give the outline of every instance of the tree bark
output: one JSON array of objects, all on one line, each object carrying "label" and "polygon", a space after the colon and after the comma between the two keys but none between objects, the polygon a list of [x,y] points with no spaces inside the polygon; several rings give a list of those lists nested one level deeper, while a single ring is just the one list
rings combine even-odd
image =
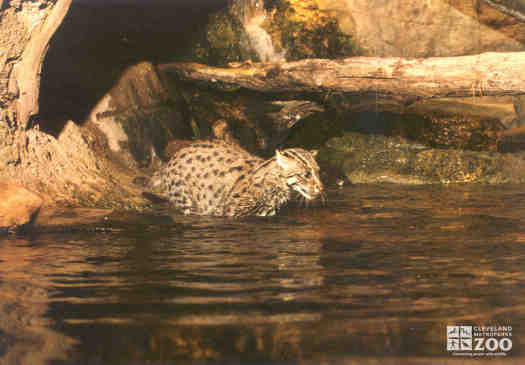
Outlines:
[{"label": "tree bark", "polygon": [[484,53],[478,55],[454,57],[415,59],[394,58],[358,57],[337,60],[325,59],[309,59],[284,63],[246,63],[237,67],[223,68],[213,67],[195,63],[176,63],[161,65],[160,70],[170,73],[175,73],[185,79],[227,83],[263,92],[342,92],[352,94],[372,94],[379,98],[396,99],[405,103],[421,98],[512,95],[525,94],[525,80],[523,76],[525,69],[525,53]]},{"label": "tree bark", "polygon": [[525,6],[520,1],[508,0],[481,0],[490,6],[500,11],[505,14],[509,15],[515,18],[521,22],[525,22]]},{"label": "tree bark", "polygon": [[64,18],[71,4],[71,0],[48,0],[28,1],[21,0],[17,2],[2,1],[1,8],[0,36],[2,40],[0,44],[0,68],[1,72],[0,93],[0,123],[8,123],[10,127],[25,128],[31,116],[38,113],[38,104],[41,69],[51,38]]}]

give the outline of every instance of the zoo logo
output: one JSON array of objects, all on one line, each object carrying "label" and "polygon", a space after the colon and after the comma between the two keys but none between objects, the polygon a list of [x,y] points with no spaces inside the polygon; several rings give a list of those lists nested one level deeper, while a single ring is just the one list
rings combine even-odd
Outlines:
[{"label": "zoo logo", "polygon": [[447,326],[446,332],[447,336],[447,351],[452,352],[453,355],[460,356],[506,356],[507,352],[512,349],[512,326]]}]

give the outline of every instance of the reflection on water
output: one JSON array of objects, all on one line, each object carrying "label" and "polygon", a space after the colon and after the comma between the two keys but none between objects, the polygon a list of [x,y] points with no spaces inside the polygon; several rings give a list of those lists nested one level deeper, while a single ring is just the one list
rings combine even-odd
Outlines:
[{"label": "reflection on water", "polygon": [[377,186],[352,186],[329,193],[329,206],[309,209],[292,208],[279,217],[237,220],[171,216],[178,229],[154,230],[146,228],[115,234],[52,234],[0,240],[0,283],[2,287],[0,315],[0,359],[30,360],[35,365],[54,358],[56,364],[233,363],[364,363],[381,359],[381,363],[399,363],[400,358],[423,364],[455,359],[446,351],[446,325],[455,324],[513,326],[513,349],[503,362],[520,361],[523,327],[525,316],[525,188],[508,186],[433,186],[411,187],[381,185]]}]

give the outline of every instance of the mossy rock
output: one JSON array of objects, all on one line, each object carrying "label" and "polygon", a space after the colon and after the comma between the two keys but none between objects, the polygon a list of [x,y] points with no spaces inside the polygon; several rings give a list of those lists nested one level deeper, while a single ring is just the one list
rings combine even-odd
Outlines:
[{"label": "mossy rock", "polygon": [[256,54],[251,48],[243,26],[235,17],[226,10],[222,10],[210,16],[208,24],[200,35],[192,51],[192,59],[198,62],[218,66],[224,66],[231,62],[240,62],[248,60],[259,61]]},{"label": "mossy rock", "polygon": [[342,58],[354,56],[359,54],[359,50],[351,35],[343,33],[340,29],[337,19],[320,10],[315,2],[310,0],[299,1],[293,0],[266,0],[264,3],[269,15],[262,27],[271,35],[275,47],[280,51],[284,50],[288,61],[310,58]]},{"label": "mossy rock", "polygon": [[523,183],[525,179],[525,160],[519,155],[504,154],[493,152],[481,152],[431,148],[426,146],[410,142],[400,137],[387,137],[379,135],[368,135],[350,132],[341,137],[332,138],[319,153],[318,158],[321,167],[333,171],[338,171],[354,183],[389,182],[411,184],[434,183],[469,183],[473,182],[493,184],[508,183]]},{"label": "mossy rock", "polygon": [[164,150],[170,140],[176,137],[181,138],[187,138],[191,137],[191,130],[181,112],[173,105],[169,103],[165,103],[145,110],[137,110],[119,117],[122,126],[128,138],[127,145],[131,154],[139,167],[147,167],[151,164],[154,154],[162,159],[165,159]]}]

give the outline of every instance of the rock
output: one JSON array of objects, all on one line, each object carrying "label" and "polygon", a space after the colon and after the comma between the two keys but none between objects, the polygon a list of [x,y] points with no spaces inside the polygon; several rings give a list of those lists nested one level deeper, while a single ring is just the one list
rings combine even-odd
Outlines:
[{"label": "rock", "polygon": [[330,1],[330,5],[320,0],[280,0],[266,3],[266,21],[261,25],[271,36],[274,46],[288,61],[309,58],[344,58],[358,55],[362,53],[355,41],[354,31],[345,32],[340,24],[335,12],[329,11],[322,6],[329,6],[327,8],[340,7],[348,1]]},{"label": "rock", "polygon": [[165,86],[152,63],[148,62],[142,62],[126,69],[116,83],[100,100],[90,113],[87,120],[94,125],[106,136],[111,153],[128,167],[146,167],[158,157],[163,158],[163,151],[169,141],[176,133],[186,137],[191,136],[191,130],[184,122],[183,113],[185,106],[178,91],[172,85],[169,91]]},{"label": "rock", "polygon": [[418,0],[394,0],[387,3],[381,0],[278,0],[274,1],[250,0],[232,0],[228,9],[215,14],[206,30],[205,42],[194,49],[194,55],[201,62],[215,65],[250,59],[254,61],[287,61],[305,58],[332,58],[349,57],[353,55],[420,57],[465,55],[493,51],[524,51],[523,45],[525,24],[516,18],[477,0],[455,0],[451,1],[431,0],[422,2]]},{"label": "rock", "polygon": [[244,61],[278,62],[294,60],[305,58],[336,58],[349,57],[356,54],[356,48],[352,36],[341,31],[336,17],[326,11],[319,8],[316,0],[280,0],[276,1],[248,0],[232,0],[229,7],[213,15],[210,22],[204,31],[203,41],[197,44],[192,52],[193,58],[199,62],[216,65],[224,65],[231,62]]},{"label": "rock", "polygon": [[0,164],[0,180],[4,179],[19,184],[23,183],[26,188],[42,193],[58,204],[64,206],[78,206],[104,208],[141,209],[150,204],[141,195],[142,191],[132,184],[132,180],[137,174],[136,170],[126,169],[109,158],[110,153],[103,135],[92,126],[80,126],[69,120],[57,138],[42,131],[37,128],[17,132],[11,145],[6,147],[19,154],[19,161],[5,165]]},{"label": "rock", "polygon": [[179,230],[183,228],[180,225],[176,224],[170,216],[157,214],[142,214],[133,212],[115,211],[108,209],[80,208],[66,208],[54,206],[45,206],[38,215],[33,226],[33,231],[42,233],[59,232],[138,232],[143,233],[149,231],[156,231]]},{"label": "rock", "polygon": [[105,219],[113,212],[109,209],[72,208],[62,208],[54,206],[46,206],[41,211],[36,218],[34,222],[34,227],[36,231],[48,232],[59,231],[73,231],[81,229],[81,227],[91,227],[96,226],[103,227]]},{"label": "rock", "polygon": [[28,190],[21,186],[4,182],[0,182],[0,232],[12,232],[32,223],[33,220],[39,211],[44,201],[40,196]]},{"label": "rock", "polygon": [[519,184],[525,182],[525,160],[519,155],[506,154],[494,152],[480,152],[432,148],[411,142],[399,137],[387,137],[379,135],[368,135],[357,133],[346,133],[341,137],[335,137],[327,142],[327,146],[320,151],[317,158],[322,170],[330,171],[334,175],[344,176],[353,183],[374,183],[385,182],[407,184],[415,184],[438,183],[444,184],[455,183],[468,183],[472,182],[490,184],[513,183]]},{"label": "rock", "polygon": [[367,56],[440,57],[464,55],[493,51],[523,51],[523,31],[525,24],[511,16],[502,14],[499,10],[477,0],[453,0],[449,1],[435,0],[422,1],[416,0],[394,0],[386,2],[382,0],[317,0],[320,9],[331,13],[337,19],[342,31],[353,36],[360,52]]}]

